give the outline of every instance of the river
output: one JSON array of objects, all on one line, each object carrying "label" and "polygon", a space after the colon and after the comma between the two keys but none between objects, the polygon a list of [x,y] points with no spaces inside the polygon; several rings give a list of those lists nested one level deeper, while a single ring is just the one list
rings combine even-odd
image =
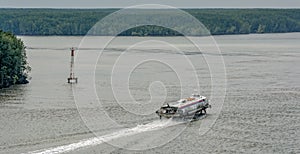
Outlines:
[{"label": "river", "polygon": [[[198,50],[192,42],[182,37],[122,37],[114,38],[103,50],[103,46],[112,38],[106,37],[54,36],[19,36],[24,42],[27,48],[28,62],[32,68],[30,83],[25,85],[17,85],[0,90],[0,153],[60,153],[64,152],[75,153],[251,153],[300,153],[300,109],[299,105],[300,95],[300,33],[286,33],[282,34],[261,34],[214,36],[217,45],[212,49],[220,49],[220,53],[207,50]],[[190,123],[176,120],[160,120],[154,112],[161,106],[164,101],[173,101],[189,95],[197,88],[196,80],[200,86],[200,93],[210,99],[212,108],[207,110],[207,115],[202,119]],[[70,67],[70,47],[76,47],[75,68],[75,74],[78,78],[78,84],[69,84],[65,81],[69,75]],[[211,46],[211,39],[200,39],[201,45]],[[204,132],[201,126],[209,124],[208,130]],[[213,67],[222,64],[223,67]],[[129,88],[130,96],[126,93]]]}]

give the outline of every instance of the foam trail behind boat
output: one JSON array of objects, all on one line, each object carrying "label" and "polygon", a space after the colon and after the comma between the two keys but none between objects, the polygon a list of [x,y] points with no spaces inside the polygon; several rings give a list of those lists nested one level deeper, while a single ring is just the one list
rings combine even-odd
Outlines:
[{"label": "foam trail behind boat", "polygon": [[56,154],[68,152],[82,148],[92,146],[98,145],[108,141],[122,137],[129,136],[137,134],[144,132],[157,130],[168,127],[184,123],[184,121],[175,121],[171,119],[167,119],[169,120],[157,120],[147,124],[143,125],[139,125],[133,128],[128,129],[124,129],[110,134],[98,137],[91,138],[79,141],[75,143],[60,146],[47,149],[45,149],[29,152],[26,154]]}]

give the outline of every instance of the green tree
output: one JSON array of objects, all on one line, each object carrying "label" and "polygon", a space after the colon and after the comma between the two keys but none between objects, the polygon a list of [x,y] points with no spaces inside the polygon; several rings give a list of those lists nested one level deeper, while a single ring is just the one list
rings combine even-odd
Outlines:
[{"label": "green tree", "polygon": [[259,26],[257,30],[257,33],[264,33],[265,31],[265,27],[267,26],[259,24]]},{"label": "green tree", "polygon": [[[0,29],[11,32],[17,35],[85,35],[94,24],[109,14],[119,10],[117,9],[6,9],[2,8],[0,11]],[[300,32],[300,9],[183,9],[204,24],[213,35],[232,34],[265,33],[292,32]],[[93,34],[106,35],[114,35],[115,30],[128,24],[128,22],[135,21],[141,21],[141,23],[153,20],[154,21],[165,21],[177,27],[182,31],[186,32],[190,35],[199,35],[199,30],[195,29],[187,29],[183,27],[188,27],[189,21],[187,20],[178,21],[178,18],[174,17],[174,11],[170,10],[145,10],[144,12],[124,14],[117,25],[106,25]],[[120,35],[131,36],[129,35],[140,36],[175,36],[181,34],[162,27],[147,26],[141,27],[141,26],[121,33]],[[182,26],[183,23],[188,26]]]},{"label": "green tree", "polygon": [[0,74],[1,72],[0,79],[0,88],[7,87],[11,85],[18,84],[24,84],[28,83],[27,76],[27,75],[31,68],[29,66],[27,62],[26,52],[25,51],[25,47],[22,41],[21,40],[16,38],[13,34],[0,30]]}]

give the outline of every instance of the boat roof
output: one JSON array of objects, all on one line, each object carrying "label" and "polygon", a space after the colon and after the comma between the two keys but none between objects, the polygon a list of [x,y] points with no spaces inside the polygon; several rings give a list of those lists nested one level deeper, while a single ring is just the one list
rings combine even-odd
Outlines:
[{"label": "boat roof", "polygon": [[206,97],[204,96],[202,96],[198,94],[191,94],[193,95],[189,97],[184,99],[181,99],[174,103],[170,104],[170,106],[175,107],[181,107],[189,104],[194,103],[197,101],[206,99]]}]

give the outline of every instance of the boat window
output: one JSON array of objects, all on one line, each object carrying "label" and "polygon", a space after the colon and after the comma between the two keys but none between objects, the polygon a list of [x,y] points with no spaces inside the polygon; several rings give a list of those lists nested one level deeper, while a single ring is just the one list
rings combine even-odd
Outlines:
[{"label": "boat window", "polygon": [[191,101],[196,99],[195,98],[187,98],[187,101]]},{"label": "boat window", "polygon": [[200,97],[200,95],[198,94],[193,94],[193,97]]}]

